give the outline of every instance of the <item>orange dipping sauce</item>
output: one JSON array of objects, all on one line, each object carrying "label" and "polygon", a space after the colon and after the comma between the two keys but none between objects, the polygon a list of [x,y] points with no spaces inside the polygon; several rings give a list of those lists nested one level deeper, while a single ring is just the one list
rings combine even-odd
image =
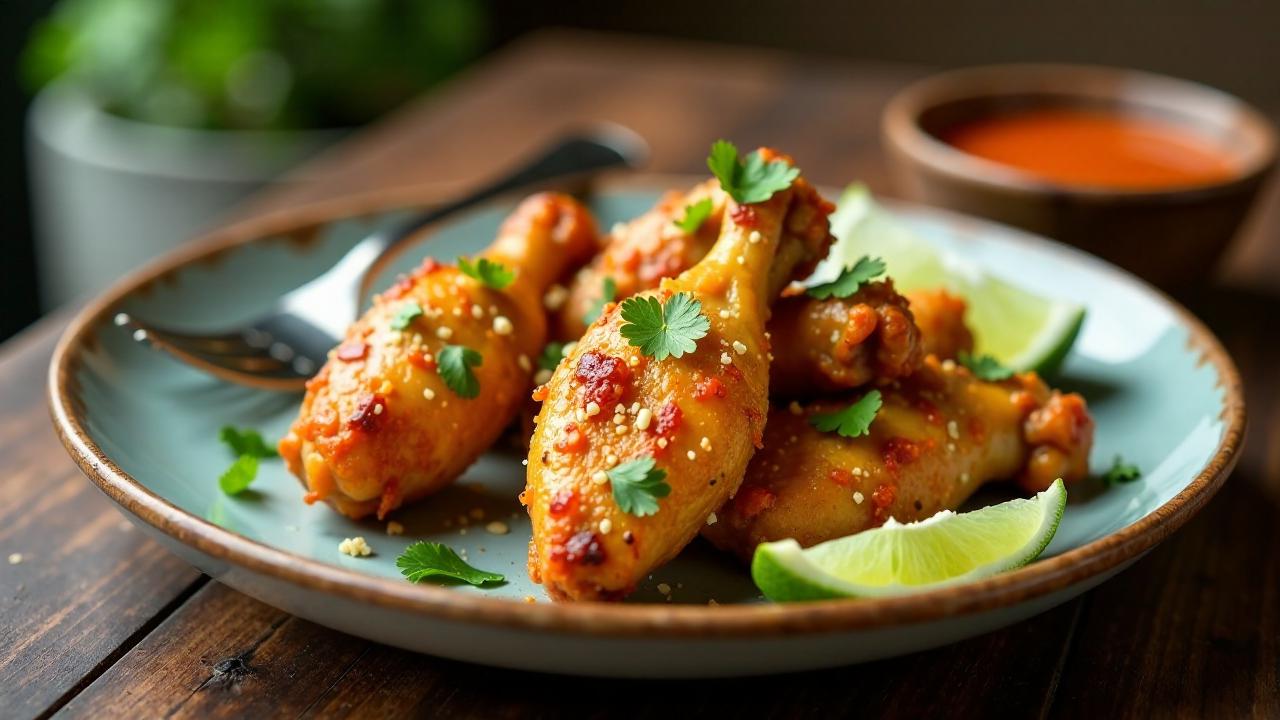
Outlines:
[{"label": "orange dipping sauce", "polygon": [[1015,168],[1037,178],[1061,184],[1136,190],[1155,190],[1215,183],[1231,179],[1239,170],[1225,151],[1208,139],[1174,123],[1124,113],[1064,108],[1045,108],[997,114],[954,127],[939,137],[945,142],[969,154]]}]

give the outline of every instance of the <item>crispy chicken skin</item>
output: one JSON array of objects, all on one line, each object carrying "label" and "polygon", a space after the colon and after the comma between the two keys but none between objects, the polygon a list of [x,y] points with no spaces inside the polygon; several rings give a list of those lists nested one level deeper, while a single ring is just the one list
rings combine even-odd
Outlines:
[{"label": "crispy chicken skin", "polygon": [[[769,326],[775,350],[771,373],[771,395],[786,398],[811,396],[873,383],[882,384],[910,375],[919,366],[921,359],[921,334],[907,300],[895,290],[891,279],[864,284],[849,298],[816,299],[800,294],[779,302]],[[963,324],[962,316],[956,320]]]},{"label": "crispy chicken skin", "polygon": [[[662,279],[674,277],[692,267],[705,256],[718,239],[727,198],[716,179],[701,183],[686,193],[668,191],[651,210],[630,222],[616,224],[604,239],[601,251],[588,265],[577,272],[568,287],[567,300],[553,303],[553,336],[565,340],[575,340],[585,332],[590,315],[602,300],[606,279],[612,281],[615,287],[614,299],[621,300],[645,290],[656,288]],[[693,233],[684,232],[675,222],[685,217],[686,208],[705,199],[712,200],[711,213]]]},{"label": "crispy chicken skin", "polygon": [[[895,291],[891,281],[869,283],[848,299],[817,300],[801,295],[777,302],[769,325],[776,357],[771,370],[772,391],[785,397],[811,395],[816,392],[857,387],[870,382],[883,383],[912,373],[925,353],[920,348],[921,338],[906,299]],[[580,337],[586,326],[584,321],[601,300],[606,277],[614,282],[616,301],[658,286],[663,278],[673,277],[696,264],[708,252],[719,234],[727,199],[715,180],[708,180],[686,193],[668,192],[652,209],[632,222],[615,226],[596,259],[576,274],[563,301],[557,297],[553,311],[556,334],[567,341]],[[963,323],[964,300],[938,292],[921,292],[927,312],[938,311],[937,326],[931,329],[935,336],[951,343],[969,334]],[[685,233],[674,222],[683,218],[688,207],[708,197],[713,201],[709,216],[694,233]],[[935,298],[939,293],[959,306]]]},{"label": "crispy chicken skin", "polygon": [[955,359],[962,353],[972,352],[975,340],[965,321],[967,303],[964,298],[953,294],[944,289],[911,290],[905,294],[920,335],[922,356],[933,355],[943,359]]},{"label": "crispy chicken skin", "polygon": [[[278,447],[291,472],[303,480],[308,504],[322,499],[342,514],[355,519],[376,513],[378,517],[447,486],[491,445],[524,402],[531,384],[532,362],[546,341],[546,316],[542,306],[543,293],[572,263],[582,261],[596,246],[595,222],[583,206],[568,196],[546,193],[527,198],[505,222],[493,244],[481,256],[515,270],[515,280],[503,290],[494,290],[450,267],[428,259],[416,270],[373,299],[373,306],[352,326],[319,373],[310,381],[297,419]],[[472,369],[480,387],[477,397],[467,399],[452,392],[439,375],[436,357],[446,344],[463,346],[479,352],[483,361]],[[415,301],[423,312],[400,331],[393,327],[396,316]]]},{"label": "crispy chicken skin", "polygon": [[[758,205],[741,206],[731,202],[714,247],[695,267],[643,294],[663,300],[684,291],[700,301],[711,328],[692,353],[659,361],[642,354],[618,332],[622,322],[618,305],[609,304],[535,396],[543,401],[528,458],[527,486],[521,497],[531,515],[533,535],[529,560],[529,573],[556,600],[617,600],[627,595],[644,576],[676,555],[738,487],[749,460],[762,438],[768,403],[768,343],[764,326],[773,300],[793,276],[803,276],[825,254],[831,240],[827,218],[833,207],[801,178]],[[671,494],[661,498],[657,514],[640,517],[623,512],[615,502],[606,472],[619,464],[651,456],[665,473]]]},{"label": "crispy chicken skin", "polygon": [[1058,476],[1070,483],[1085,478],[1094,425],[1080,396],[1051,390],[1032,372],[997,383],[981,381],[960,365],[928,356],[913,377],[882,388],[883,405],[866,435],[852,439],[818,431],[808,423],[813,414],[846,408],[857,396],[776,408],[770,412],[763,448],[752,458],[744,483],[732,500],[717,512],[717,521],[703,529],[703,535],[717,546],[748,560],[760,542],[794,538],[804,547],[882,525],[890,516],[903,523],[923,519],[943,509],[955,509],[985,482],[1013,478],[1028,492],[1043,490]]}]

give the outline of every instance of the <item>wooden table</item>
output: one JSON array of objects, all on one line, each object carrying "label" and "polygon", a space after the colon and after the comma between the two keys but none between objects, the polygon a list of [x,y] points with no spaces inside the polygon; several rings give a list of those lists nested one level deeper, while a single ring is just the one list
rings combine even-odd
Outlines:
[{"label": "wooden table", "polygon": [[[1199,517],[1124,574],[1073,602],[1013,627],[940,650],[844,669],[760,680],[628,682],[551,677],[470,666],[375,645],[290,616],[213,582],[138,534],[74,467],[51,431],[44,400],[45,365],[68,313],[56,313],[0,349],[0,718],[65,715],[107,717],[311,715],[385,717],[644,716],[710,714],[831,717],[855,714],[917,716],[1280,716],[1280,442],[1280,385],[1275,378],[1280,349],[1275,330],[1280,301],[1265,294],[1269,278],[1280,277],[1280,230],[1271,195],[1219,282],[1189,302],[1220,335],[1245,375],[1252,422],[1245,456],[1227,486]],[[888,192],[878,141],[878,114],[887,97],[921,70],[894,66],[822,62],[769,53],[553,32],[521,41],[405,111],[355,136],[314,164],[315,181],[275,191],[246,209],[246,214],[372,189],[402,189],[447,178],[456,186],[479,179],[563,129],[596,118],[624,122],[652,142],[654,170],[699,173],[710,141],[724,135],[746,146],[771,143],[793,154],[814,182],[837,184],[859,177]]]}]

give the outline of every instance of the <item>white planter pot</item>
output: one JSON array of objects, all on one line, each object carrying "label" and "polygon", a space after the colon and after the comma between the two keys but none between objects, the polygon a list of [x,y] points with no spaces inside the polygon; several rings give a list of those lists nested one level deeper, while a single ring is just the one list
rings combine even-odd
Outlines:
[{"label": "white planter pot", "polygon": [[29,108],[27,137],[42,305],[48,309],[98,290],[132,268],[186,240],[212,224],[240,199],[343,134],[340,130],[287,132],[194,130],[139,123],[106,113],[86,94],[71,85],[53,85],[41,92]]}]

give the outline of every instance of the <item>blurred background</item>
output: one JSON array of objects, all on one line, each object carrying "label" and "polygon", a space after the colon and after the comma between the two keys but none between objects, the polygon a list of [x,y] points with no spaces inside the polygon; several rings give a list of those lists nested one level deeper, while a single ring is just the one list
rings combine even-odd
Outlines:
[{"label": "blurred background", "polygon": [[0,339],[7,338],[53,308],[85,298],[126,270],[207,228],[241,199],[325,146],[426,92],[520,36],[547,27],[569,27],[775,48],[802,54],[910,64],[938,68],[1003,61],[1072,61],[1136,67],[1207,82],[1252,102],[1274,118],[1280,115],[1280,85],[1271,69],[1280,66],[1280,4],[1261,0],[1164,0],[1158,4],[1123,0],[1047,0],[1043,2],[915,0],[802,0],[749,6],[733,1],[606,3],[565,0],[545,4],[493,0],[6,0],[0,7],[0,244]]}]

